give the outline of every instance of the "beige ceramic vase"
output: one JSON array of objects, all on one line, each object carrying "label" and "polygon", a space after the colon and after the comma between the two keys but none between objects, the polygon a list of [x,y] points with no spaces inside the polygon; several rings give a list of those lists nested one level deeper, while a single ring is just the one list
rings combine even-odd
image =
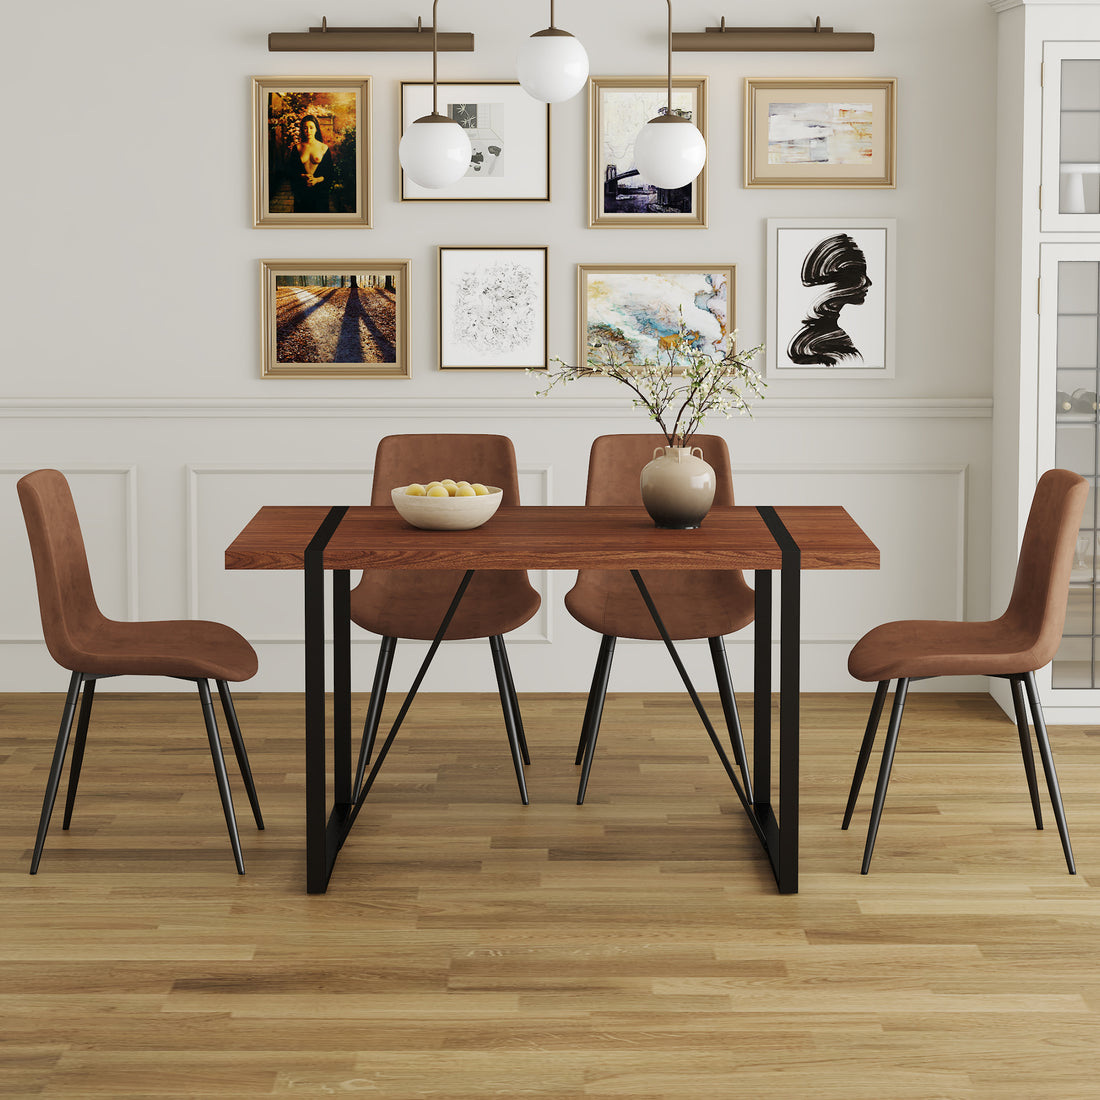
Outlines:
[{"label": "beige ceramic vase", "polygon": [[655,448],[653,459],[641,471],[640,486],[644,506],[658,527],[677,529],[690,529],[699,527],[713,501],[716,483],[714,469],[703,459],[700,447],[669,446]]}]

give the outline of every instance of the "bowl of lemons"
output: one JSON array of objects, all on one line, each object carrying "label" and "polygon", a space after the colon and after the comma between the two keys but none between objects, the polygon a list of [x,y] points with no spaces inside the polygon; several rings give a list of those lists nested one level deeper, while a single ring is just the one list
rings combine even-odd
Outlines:
[{"label": "bowl of lemons", "polygon": [[418,528],[430,530],[469,530],[480,526],[489,520],[499,507],[502,497],[502,488],[448,478],[423,484],[413,483],[391,489],[392,502],[399,514],[409,523]]}]

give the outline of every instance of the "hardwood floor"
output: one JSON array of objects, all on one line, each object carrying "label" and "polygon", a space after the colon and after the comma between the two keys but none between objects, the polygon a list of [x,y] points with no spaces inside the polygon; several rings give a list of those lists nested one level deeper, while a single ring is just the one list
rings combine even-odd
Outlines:
[{"label": "hardwood floor", "polygon": [[234,873],[197,699],[187,695],[98,695],[72,830],[61,830],[62,794],[37,877],[26,873],[63,696],[0,695],[0,1095],[7,1097],[318,1097],[351,1094],[404,1098],[571,1097],[686,1098],[1094,1098],[1100,1095],[1100,729],[1055,727],[1052,736],[1079,873],[1068,876],[1045,794],[1046,830],[1034,830],[1014,728],[986,696],[912,695],[870,876],[858,874],[878,754],[849,833],[838,828],[870,696],[804,696],[801,893],[782,898],[688,702],[679,696],[610,695],[586,805],[577,808],[574,754],[582,697],[525,694],[531,806],[520,806],[495,696],[425,695],[416,703],[324,896],[304,894],[301,697],[241,693],[237,699],[268,829],[256,832],[231,755],[229,763],[248,875]]}]

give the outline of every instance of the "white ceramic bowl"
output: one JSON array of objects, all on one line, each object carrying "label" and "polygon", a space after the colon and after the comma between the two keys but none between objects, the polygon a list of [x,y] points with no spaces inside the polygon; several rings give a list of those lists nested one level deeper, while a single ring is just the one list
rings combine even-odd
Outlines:
[{"label": "white ceramic bowl", "polygon": [[399,513],[409,524],[422,529],[437,530],[464,530],[476,528],[488,521],[499,507],[502,497],[502,488],[487,485],[488,495],[463,497],[444,497],[410,496],[405,494],[406,485],[391,489],[392,502]]}]

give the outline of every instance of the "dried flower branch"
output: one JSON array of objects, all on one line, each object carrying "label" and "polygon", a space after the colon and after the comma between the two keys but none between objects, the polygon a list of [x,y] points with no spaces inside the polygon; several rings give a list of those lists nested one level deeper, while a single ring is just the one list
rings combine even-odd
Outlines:
[{"label": "dried flower branch", "polygon": [[669,446],[685,446],[711,413],[722,413],[728,418],[735,412],[751,415],[750,399],[762,396],[766,383],[750,362],[763,350],[763,344],[741,352],[735,351],[736,332],[727,338],[725,352],[719,357],[708,351],[700,334],[686,328],[681,311],[679,332],[661,339],[657,361],[648,358],[640,363],[630,362],[635,349],[618,328],[606,325],[592,326],[585,365],[573,366],[556,357],[549,371],[527,371],[542,377],[547,384],[535,394],[546,397],[554,388],[583,378],[605,377],[623,384],[634,394],[632,405],[646,411],[665,436]]}]

